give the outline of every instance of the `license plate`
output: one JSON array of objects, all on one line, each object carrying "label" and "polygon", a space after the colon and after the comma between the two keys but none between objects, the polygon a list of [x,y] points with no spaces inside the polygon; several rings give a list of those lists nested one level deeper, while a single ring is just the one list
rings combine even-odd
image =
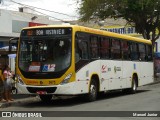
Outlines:
[{"label": "license plate", "polygon": [[46,94],[48,93],[45,91],[37,91],[36,93],[41,95]]}]

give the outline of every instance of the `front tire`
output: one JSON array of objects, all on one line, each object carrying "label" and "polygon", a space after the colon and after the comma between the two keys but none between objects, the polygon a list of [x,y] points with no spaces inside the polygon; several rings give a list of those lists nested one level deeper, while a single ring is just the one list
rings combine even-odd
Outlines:
[{"label": "front tire", "polygon": [[12,87],[11,93],[13,94],[17,94],[18,92],[18,91],[16,87]]},{"label": "front tire", "polygon": [[86,100],[89,102],[95,101],[97,98],[97,93],[98,89],[96,81],[93,79],[92,78],[89,89],[89,92],[86,96]]}]

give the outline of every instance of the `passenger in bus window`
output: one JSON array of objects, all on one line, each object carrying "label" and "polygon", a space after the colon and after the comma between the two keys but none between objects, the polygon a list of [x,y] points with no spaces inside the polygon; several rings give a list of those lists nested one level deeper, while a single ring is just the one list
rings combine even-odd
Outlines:
[{"label": "passenger in bus window", "polygon": [[[82,53],[80,52],[82,52],[79,46],[78,42],[77,42],[75,48],[76,46],[75,53],[75,62],[77,63],[82,57]],[[75,40],[77,41],[79,40]]]},{"label": "passenger in bus window", "polygon": [[94,58],[98,58],[98,49],[96,48],[91,48],[91,57]]},{"label": "passenger in bus window", "polygon": [[88,59],[88,51],[87,47],[88,49],[87,42],[82,41],[78,43],[80,44],[78,45],[79,49],[79,54],[81,59]]}]

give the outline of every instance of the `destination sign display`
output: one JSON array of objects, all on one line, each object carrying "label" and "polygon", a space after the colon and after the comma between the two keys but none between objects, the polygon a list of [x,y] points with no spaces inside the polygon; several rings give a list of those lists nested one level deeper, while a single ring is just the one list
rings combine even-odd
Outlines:
[{"label": "destination sign display", "polygon": [[61,35],[67,35],[71,34],[72,30],[71,28],[47,28],[41,29],[43,28],[39,29],[30,29],[22,30],[21,35],[22,36],[46,36]]}]

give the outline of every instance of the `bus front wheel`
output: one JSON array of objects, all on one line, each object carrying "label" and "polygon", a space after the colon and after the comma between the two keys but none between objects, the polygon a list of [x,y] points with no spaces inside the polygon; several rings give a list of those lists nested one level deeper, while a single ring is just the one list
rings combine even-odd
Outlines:
[{"label": "bus front wheel", "polygon": [[97,96],[97,90],[98,90],[96,81],[93,79],[92,80],[90,84],[89,91],[89,92],[86,96],[87,101],[91,102],[96,100]]},{"label": "bus front wheel", "polygon": [[51,101],[52,97],[52,95],[39,95],[39,96],[41,100],[41,101],[46,102],[47,102]]}]

